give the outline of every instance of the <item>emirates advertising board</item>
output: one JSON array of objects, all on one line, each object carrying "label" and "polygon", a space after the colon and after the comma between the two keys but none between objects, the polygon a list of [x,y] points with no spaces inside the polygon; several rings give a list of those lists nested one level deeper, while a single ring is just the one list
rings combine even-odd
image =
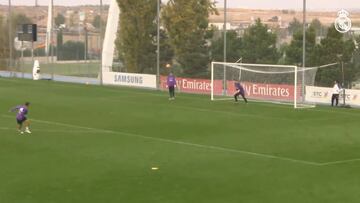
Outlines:
[{"label": "emirates advertising board", "polygon": [[[177,85],[178,90],[181,92],[191,93],[206,94],[210,94],[211,92],[211,80],[204,79],[200,79],[188,78],[177,77],[176,79]],[[222,81],[214,81],[215,87],[219,87],[213,91],[217,94],[221,94],[222,90]],[[165,76],[161,76],[160,78],[161,82],[160,84],[162,89],[167,89],[167,77]]]},{"label": "emirates advertising board", "polygon": [[[245,90],[246,94],[248,98],[259,99],[273,100],[284,101],[293,101],[294,97],[294,85],[274,84],[252,83],[248,82],[244,82],[240,84],[242,84]],[[228,92],[231,94],[236,91],[235,90],[235,86],[234,85],[235,81],[229,81],[227,84],[228,88]]]},{"label": "emirates advertising board", "polygon": [[[274,84],[268,84],[245,82],[240,83],[244,86],[248,98],[259,99],[263,99],[285,101],[293,101],[294,97],[294,85]],[[211,94],[211,80],[205,79],[200,79],[177,77],[177,87],[180,92],[194,93],[205,94]],[[214,95],[223,95],[223,80],[214,80]],[[234,81],[227,81],[227,95],[232,96],[235,91]],[[167,89],[167,76],[161,76],[161,89]],[[298,91],[299,93],[302,91]]]}]

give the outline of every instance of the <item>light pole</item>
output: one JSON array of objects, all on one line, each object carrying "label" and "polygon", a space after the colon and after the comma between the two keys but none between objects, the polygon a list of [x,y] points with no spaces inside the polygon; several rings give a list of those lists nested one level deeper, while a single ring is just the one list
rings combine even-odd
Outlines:
[{"label": "light pole", "polygon": [[302,100],[304,103],[305,97],[305,76],[306,58],[306,0],[303,0],[303,45],[302,62]]},{"label": "light pole", "polygon": [[9,68],[11,68],[12,64],[13,52],[13,48],[12,50],[13,46],[12,33],[12,17],[11,4],[11,0],[9,0],[8,3],[9,3],[8,10],[8,21],[9,37]]},{"label": "light pole", "polygon": [[85,20],[83,25],[84,33],[84,46],[85,44],[84,49],[85,49],[84,52],[85,50],[84,57],[84,62],[87,63],[88,57],[88,32],[86,22]]},{"label": "light pole", "polygon": [[223,62],[226,62],[227,58],[226,55],[227,57],[227,43],[226,45],[227,39],[227,31],[226,27],[227,19],[227,0],[224,0],[224,22],[223,26],[224,38],[224,45]]},{"label": "light pole", "polygon": [[[35,0],[35,22],[37,25],[38,17],[38,13],[37,15],[38,11],[38,2],[39,1]],[[31,48],[32,48],[31,52],[32,60],[32,64],[34,64],[34,41],[32,40]],[[37,36],[37,33],[36,34]]]},{"label": "light pole", "polygon": [[341,85],[343,93],[343,107],[347,106],[346,105],[346,98],[344,84],[345,84],[344,69],[343,54],[337,54],[338,60],[340,61],[342,76],[342,83]]},{"label": "light pole", "polygon": [[160,87],[160,8],[161,0],[158,0],[157,3],[157,88],[159,91]]},{"label": "light pole", "polygon": [[53,57],[54,53],[54,44],[52,44],[53,40],[53,33],[54,35],[53,30],[54,30],[53,28],[54,24],[53,15],[54,13],[53,8],[54,10],[53,0],[51,0],[51,27],[50,31],[51,35],[50,35],[51,55],[51,64],[52,62],[51,68],[52,66],[51,71],[52,69],[51,73],[51,77],[53,81],[54,79],[54,55]]},{"label": "light pole", "polygon": [[342,75],[342,82],[343,96],[343,104],[344,108],[346,104],[345,101],[346,101],[346,97],[344,83],[345,78],[344,77],[344,63],[342,59],[341,61]]},{"label": "light pole", "polygon": [[103,84],[102,79],[102,47],[103,43],[102,40],[103,42],[102,32],[103,28],[102,21],[102,9],[103,5],[102,0],[100,0],[100,27],[99,25],[100,29],[100,63],[99,78],[100,85],[102,85]]},{"label": "light pole", "polygon": [[[224,22],[223,26],[224,40],[223,61],[225,64],[227,60],[227,30],[226,26],[227,20],[227,0],[224,0]],[[224,63],[223,70],[223,94],[226,95],[226,88],[227,90],[226,83],[226,66]]]}]

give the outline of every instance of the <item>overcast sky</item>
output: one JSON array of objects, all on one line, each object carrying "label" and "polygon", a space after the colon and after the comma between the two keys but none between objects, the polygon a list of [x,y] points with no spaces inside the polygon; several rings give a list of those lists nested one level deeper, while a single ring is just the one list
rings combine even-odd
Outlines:
[{"label": "overcast sky", "polygon": [[[227,0],[228,4],[228,7],[245,8],[273,9],[301,9],[303,0]],[[314,9],[318,10],[322,9],[329,10],[339,10],[343,8],[347,9],[352,8],[360,9],[360,0],[307,0],[307,7],[310,9]],[[99,4],[100,0],[53,0],[55,5],[65,5],[69,6],[74,5],[95,4]],[[13,5],[34,5],[36,0],[11,0]],[[37,0],[40,5],[48,5],[50,0]],[[223,7],[224,0],[216,0],[218,3],[218,7]],[[8,4],[8,0],[0,0],[0,4]],[[104,4],[109,4],[110,0],[103,0]],[[168,0],[163,0],[161,1],[165,2]]]}]

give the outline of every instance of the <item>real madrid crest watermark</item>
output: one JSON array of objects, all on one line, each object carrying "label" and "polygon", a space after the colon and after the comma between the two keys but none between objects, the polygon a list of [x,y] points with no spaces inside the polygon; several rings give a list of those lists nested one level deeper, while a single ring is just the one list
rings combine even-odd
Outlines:
[{"label": "real madrid crest watermark", "polygon": [[349,16],[349,11],[348,13],[347,11],[343,9],[339,11],[337,15],[339,16],[336,18],[335,23],[334,25],[336,30],[341,33],[345,33],[349,31],[350,31],[352,25],[351,20],[348,16]]}]

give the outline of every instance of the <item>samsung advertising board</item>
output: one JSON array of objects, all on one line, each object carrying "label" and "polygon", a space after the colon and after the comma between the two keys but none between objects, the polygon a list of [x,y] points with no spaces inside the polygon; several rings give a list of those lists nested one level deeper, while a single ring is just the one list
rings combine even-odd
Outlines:
[{"label": "samsung advertising board", "polygon": [[104,72],[103,75],[103,84],[110,85],[117,85],[134,87],[149,88],[156,88],[156,75],[146,74],[123,73],[117,72]]}]

